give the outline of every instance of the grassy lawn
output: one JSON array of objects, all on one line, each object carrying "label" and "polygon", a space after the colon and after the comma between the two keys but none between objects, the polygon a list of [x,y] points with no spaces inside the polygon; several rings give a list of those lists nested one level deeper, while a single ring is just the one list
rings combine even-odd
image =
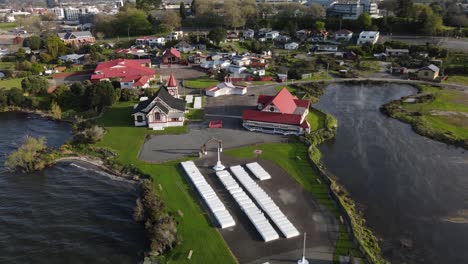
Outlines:
[{"label": "grassy lawn", "polygon": [[307,120],[311,126],[311,131],[314,131],[320,129],[325,128],[325,120],[326,116],[322,113],[313,108],[312,108],[309,113],[307,117]]},{"label": "grassy lawn", "polygon": [[0,62],[0,70],[14,70],[16,65],[14,62]]},{"label": "grassy lawn", "polygon": [[189,113],[187,113],[185,117],[190,120],[202,120],[204,116],[204,109],[191,109],[190,108]]},{"label": "grassy lawn", "polygon": [[[282,144],[278,143],[266,144],[255,146],[251,146],[227,150],[223,153],[238,158],[251,158],[255,157],[254,150],[259,149],[263,151],[259,156],[260,158],[273,161],[288,173],[292,177],[306,190],[312,194],[319,203],[323,205],[338,218],[340,214],[337,208],[328,194],[328,187],[320,181],[320,177],[315,171],[309,162],[307,147],[302,143],[296,143]],[[350,250],[357,256],[360,254],[354,249],[354,245],[349,235],[345,230],[345,226],[340,224],[339,231],[340,232],[335,251],[335,261],[339,255],[346,256]]]},{"label": "grassy lawn", "polygon": [[361,60],[359,67],[357,67],[358,72],[362,75],[365,76],[367,76],[373,73],[380,72],[381,68],[379,62],[375,60],[363,60],[362,62]]},{"label": "grassy lawn", "polygon": [[[138,152],[148,134],[174,134],[187,132],[187,127],[177,127],[160,131],[152,131],[145,128],[133,127],[130,115],[132,110],[133,102],[117,103],[117,104],[107,111],[99,121],[107,130],[106,137],[95,146],[110,148],[118,154],[116,160],[125,164],[132,164],[153,177],[162,198],[165,202],[168,209],[176,217],[178,224],[178,231],[181,243],[167,257],[166,262],[175,263],[187,263],[187,256],[190,250],[193,250],[192,263],[236,263],[223,239],[207,217],[197,200],[191,188],[187,183],[176,161],[162,164],[150,164],[137,159]],[[176,213],[181,210],[183,217]]]},{"label": "grassy lawn", "polygon": [[330,74],[324,71],[320,71],[320,72],[313,73],[311,78],[301,79],[304,80],[312,80],[316,81],[323,80],[328,80],[332,79],[332,78]]},{"label": "grassy lawn", "polygon": [[213,79],[207,78],[198,78],[200,79],[184,80],[184,86],[188,88],[200,89],[204,89],[212,87],[218,84],[220,82],[218,81]]},{"label": "grassy lawn", "polygon": [[448,79],[443,82],[446,83],[452,83],[466,85],[468,86],[468,76],[458,75],[449,75]]},{"label": "grassy lawn", "polygon": [[23,78],[14,78],[16,79],[12,79],[0,80],[0,88],[3,88],[10,89],[14,87],[21,88],[21,82]]},{"label": "grassy lawn", "polygon": [[6,22],[2,22],[1,24],[0,22],[0,30],[6,30],[4,31],[10,30],[16,28],[17,24],[14,22],[10,23]]}]

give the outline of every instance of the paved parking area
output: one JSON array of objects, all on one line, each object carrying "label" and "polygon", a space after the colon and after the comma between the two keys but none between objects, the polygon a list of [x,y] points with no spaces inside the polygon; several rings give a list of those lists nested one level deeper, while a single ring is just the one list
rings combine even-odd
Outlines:
[{"label": "paved parking area", "polygon": [[[233,119],[230,123],[232,127],[237,127],[237,129],[211,129],[207,128],[207,123],[199,123],[190,125],[190,133],[178,135],[163,135],[153,136],[145,141],[139,153],[139,159],[145,161],[158,163],[198,154],[203,144],[212,138],[221,139],[225,148],[232,148],[256,144],[275,142],[283,142],[287,140],[287,137],[276,135],[271,135],[251,132],[241,129],[238,119]],[[215,144],[208,147],[216,148]]]},{"label": "paved parking area", "polygon": [[195,67],[185,67],[183,68],[157,68],[155,69],[156,73],[161,75],[164,76],[168,76],[172,73],[173,73],[177,80],[181,81],[184,79],[192,79],[201,77],[206,75],[206,72],[202,71],[202,70]]},{"label": "paved parking area", "polygon": [[[335,244],[338,236],[338,224],[333,215],[315,201],[311,194],[305,190],[281,168],[273,162],[260,159],[236,159],[222,155],[222,162],[226,166],[245,164],[249,162],[257,161],[272,175],[272,179],[258,182],[261,187],[265,190],[300,232],[307,232],[307,244],[306,255],[310,264],[332,263]],[[216,158],[215,153],[211,153],[205,158],[200,159],[195,162],[202,173],[221,199],[236,222],[236,226],[221,230],[220,232],[239,262],[253,264],[268,262],[272,264],[281,263],[296,263],[301,256],[303,240],[302,236],[288,239],[284,238],[279,231],[280,239],[265,243],[249,220],[219,180],[211,168],[215,164]]]}]

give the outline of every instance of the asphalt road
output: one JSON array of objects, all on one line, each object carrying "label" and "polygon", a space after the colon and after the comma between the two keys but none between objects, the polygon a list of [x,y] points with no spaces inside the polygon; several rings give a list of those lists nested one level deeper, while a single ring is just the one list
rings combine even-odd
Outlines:
[{"label": "asphalt road", "polygon": [[393,35],[380,35],[380,42],[382,43],[386,41],[392,40],[404,42],[408,44],[419,45],[424,45],[427,43],[453,50],[468,51],[468,39],[466,38],[437,37],[419,36],[394,35]]}]

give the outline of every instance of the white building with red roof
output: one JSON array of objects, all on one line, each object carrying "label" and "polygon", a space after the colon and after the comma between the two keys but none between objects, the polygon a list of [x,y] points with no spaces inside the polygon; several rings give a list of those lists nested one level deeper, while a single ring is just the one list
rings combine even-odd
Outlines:
[{"label": "white building with red roof", "polygon": [[285,87],[275,96],[260,95],[257,101],[258,105],[258,110],[244,110],[242,115],[244,128],[250,131],[257,131],[267,133],[289,135],[301,135],[310,132],[310,125],[307,120],[307,116],[309,112],[310,102],[311,101],[299,99],[291,94]]},{"label": "white building with red roof", "polygon": [[119,81],[121,88],[148,88],[151,80],[154,79],[155,73],[154,69],[151,69],[151,61],[148,59],[137,60],[121,59],[117,59],[115,60],[103,62],[98,64],[91,76],[91,81],[95,82],[99,81],[115,79]]}]

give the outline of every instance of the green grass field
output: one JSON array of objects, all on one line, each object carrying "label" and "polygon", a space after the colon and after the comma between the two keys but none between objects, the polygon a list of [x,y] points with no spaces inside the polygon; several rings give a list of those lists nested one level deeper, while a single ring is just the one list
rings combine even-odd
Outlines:
[{"label": "green grass field", "polygon": [[442,90],[426,86],[423,91],[428,92],[433,92],[435,96],[434,101],[412,104],[404,104],[405,109],[412,112],[418,112],[422,114],[421,119],[432,129],[440,133],[450,132],[457,138],[468,140],[468,94],[457,90],[442,89]]},{"label": "green grass field", "polygon": [[[187,263],[188,252],[193,249],[192,263],[235,263],[235,260],[223,239],[204,212],[178,166],[178,162],[172,162],[161,164],[151,164],[138,160],[137,156],[147,134],[156,134],[169,133],[174,134],[187,132],[187,127],[177,127],[160,131],[152,131],[145,128],[133,127],[130,115],[133,103],[127,102],[117,104],[107,111],[99,121],[105,127],[107,132],[103,140],[96,144],[96,146],[110,148],[118,153],[116,160],[124,164],[132,164],[153,177],[158,190],[162,187],[160,194],[170,212],[176,216],[181,244],[174,249],[162,263]],[[184,216],[176,214],[180,210]]]},{"label": "green grass field", "polygon": [[9,30],[13,29],[17,27],[17,24],[14,22],[10,23],[6,22],[2,22],[1,24],[0,22],[0,30],[8,31]]},{"label": "green grass field", "polygon": [[184,80],[184,86],[188,88],[200,89],[204,89],[212,87],[218,84],[220,82],[218,81],[213,79],[205,78],[198,78],[200,79]]},{"label": "green grass field", "polygon": [[16,65],[14,62],[0,62],[0,70],[14,70]]},{"label": "green grass field", "polygon": [[359,67],[357,67],[359,74],[366,77],[373,73],[380,72],[381,68],[379,62],[380,61],[372,60],[363,60],[362,62],[361,60]]},{"label": "green grass field", "polygon": [[307,117],[307,121],[308,121],[311,127],[311,131],[314,131],[320,129],[325,128],[325,122],[326,116],[322,113],[313,108],[312,108],[309,113]]},{"label": "green grass field", "polygon": [[10,79],[0,80],[0,88],[3,88],[10,89],[14,87],[19,88],[21,88],[21,82],[23,78],[16,78],[14,79]]},{"label": "green grass field", "polygon": [[468,76],[458,75],[449,75],[448,79],[443,82],[446,83],[450,83],[466,85],[468,86]]}]

